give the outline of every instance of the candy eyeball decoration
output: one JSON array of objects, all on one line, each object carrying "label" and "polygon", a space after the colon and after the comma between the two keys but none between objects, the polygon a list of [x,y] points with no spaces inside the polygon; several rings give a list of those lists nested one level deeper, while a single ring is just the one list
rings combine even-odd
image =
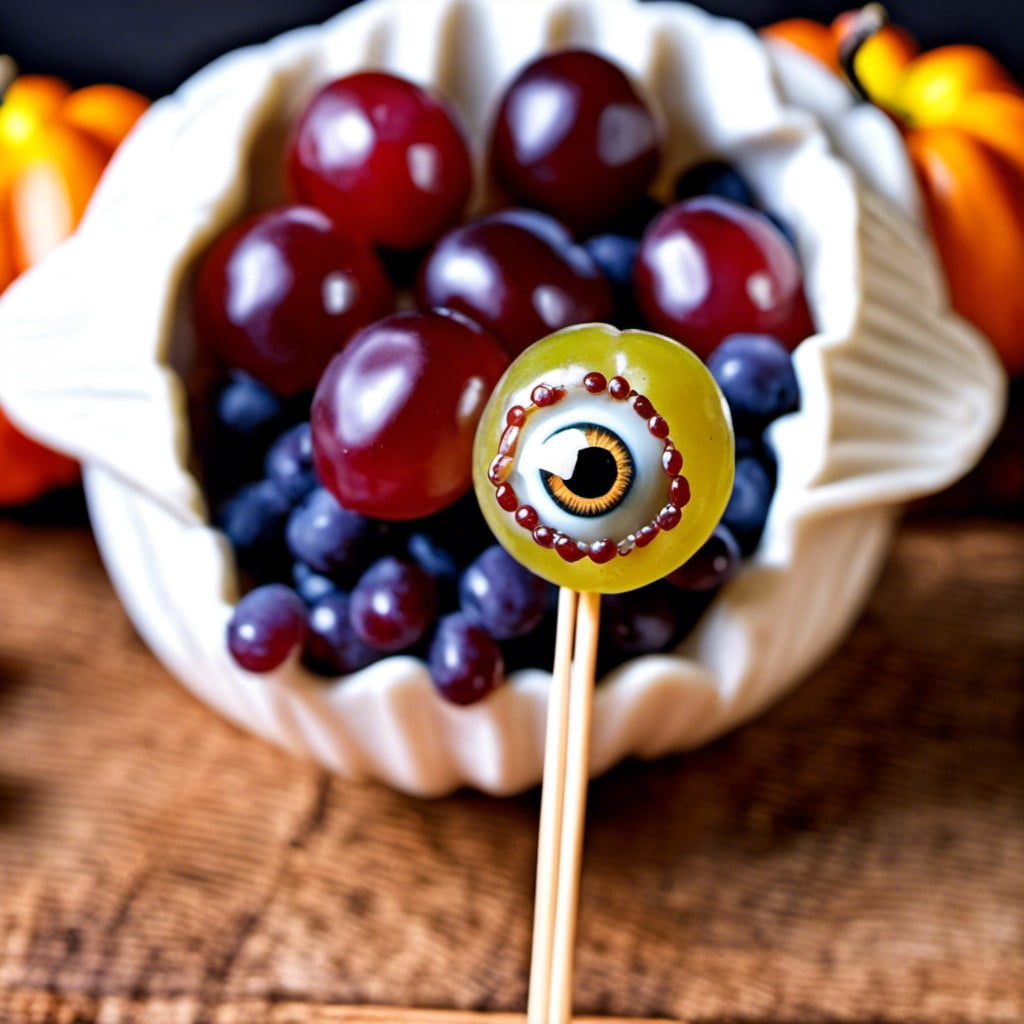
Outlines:
[{"label": "candy eyeball decoration", "polygon": [[563,329],[534,344],[516,359],[499,382],[481,418],[474,445],[474,481],[480,506],[495,536],[514,558],[551,582],[580,591],[615,593],[642,587],[674,571],[699,549],[719,522],[733,488],[734,442],[728,407],[711,374],[696,355],[673,339],[643,331],[620,331],[600,323]]}]

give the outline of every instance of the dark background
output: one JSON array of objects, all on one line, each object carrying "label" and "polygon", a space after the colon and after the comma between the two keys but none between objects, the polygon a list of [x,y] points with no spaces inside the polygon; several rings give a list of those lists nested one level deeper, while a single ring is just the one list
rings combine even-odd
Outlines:
[{"label": "dark background", "polygon": [[[217,54],[242,44],[261,41],[284,29],[323,20],[349,4],[342,0],[83,0],[0,0],[0,51],[12,55],[24,71],[43,71],[62,75],[78,85],[101,80],[116,81],[155,96],[166,93]],[[926,47],[952,42],[979,42],[1024,78],[1024,0],[891,0],[887,5],[894,20],[908,27]],[[857,4],[854,0],[706,0],[701,5],[715,13],[739,17],[757,26],[782,17],[805,16],[827,19]]]}]

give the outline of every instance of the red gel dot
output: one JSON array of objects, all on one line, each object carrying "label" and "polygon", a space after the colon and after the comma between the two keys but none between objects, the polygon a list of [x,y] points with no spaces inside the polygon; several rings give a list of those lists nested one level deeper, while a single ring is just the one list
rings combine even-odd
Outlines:
[{"label": "red gel dot", "polygon": [[634,400],[633,404],[634,408],[638,415],[645,419],[649,419],[656,415],[653,405],[647,397],[643,395],[637,395]]},{"label": "red gel dot", "polygon": [[539,525],[533,531],[533,540],[540,546],[544,548],[550,548],[554,545],[556,537],[556,533],[550,528],[544,525]]},{"label": "red gel dot", "polygon": [[557,393],[559,389],[542,384],[536,386],[531,393],[531,400],[537,407],[543,407],[551,405],[558,401],[559,396]]},{"label": "red gel dot", "polygon": [[657,525],[663,530],[668,531],[673,529],[679,524],[681,517],[680,509],[675,504],[667,504],[658,514],[656,518]]},{"label": "red gel dot", "polygon": [[493,484],[497,485],[503,483],[511,470],[513,464],[513,460],[506,456],[499,455],[494,458],[488,470],[488,478]]},{"label": "red gel dot", "polygon": [[635,532],[637,547],[645,547],[652,542],[660,531],[659,526],[653,522],[645,525]]},{"label": "red gel dot", "polygon": [[585,553],[581,550],[576,541],[569,537],[560,534],[555,541],[554,546],[556,553],[565,561],[571,563],[576,562],[585,557]]},{"label": "red gel dot", "polygon": [[664,451],[662,457],[662,464],[666,473],[671,476],[677,476],[683,467],[683,457],[681,453],[673,447],[667,447]]},{"label": "red gel dot", "polygon": [[500,507],[507,512],[514,512],[518,506],[518,498],[513,488],[507,484],[502,484],[495,490],[495,497]]},{"label": "red gel dot", "polygon": [[598,564],[603,564],[614,558],[617,553],[617,547],[614,541],[609,538],[603,538],[591,544],[588,553],[592,561]]},{"label": "red gel dot", "polygon": [[500,455],[510,455],[514,453],[518,441],[520,430],[519,426],[509,425],[504,431],[500,439],[498,451]]},{"label": "red gel dot", "polygon": [[658,415],[653,415],[648,421],[648,429],[651,434],[659,439],[663,439],[667,437],[669,433],[669,428],[667,423],[664,418]]},{"label": "red gel dot", "polygon": [[607,381],[605,376],[598,372],[591,372],[584,377],[583,382],[585,389],[592,394],[597,394],[603,392],[607,386]]},{"label": "red gel dot", "polygon": [[624,400],[629,396],[630,388],[628,381],[624,378],[620,376],[614,376],[608,383],[608,391],[612,398],[619,400]]},{"label": "red gel dot", "polygon": [[524,425],[526,418],[526,413],[522,406],[515,405],[509,408],[506,414],[506,422],[508,426],[514,426],[518,427]]},{"label": "red gel dot", "polygon": [[689,503],[691,495],[690,485],[686,477],[682,476],[676,476],[670,485],[669,496],[671,503],[678,508],[682,509]]},{"label": "red gel dot", "polygon": [[528,505],[523,505],[516,510],[515,517],[517,523],[525,529],[534,530],[539,524],[539,515],[533,507]]}]

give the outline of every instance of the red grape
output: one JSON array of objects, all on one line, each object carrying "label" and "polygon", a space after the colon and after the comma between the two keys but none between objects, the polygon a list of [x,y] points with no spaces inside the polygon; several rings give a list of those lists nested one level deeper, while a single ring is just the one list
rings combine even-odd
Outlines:
[{"label": "red grape", "polygon": [[771,333],[792,350],[809,332],[800,267],[790,244],[765,216],[728,199],[708,196],[682,201],[669,207],[653,221],[641,242],[634,269],[634,290],[641,309],[651,327],[680,340],[706,358],[723,337],[737,333]]},{"label": "red grape", "polygon": [[380,519],[403,520],[428,516],[455,501],[470,486],[472,448],[477,421],[492,390],[509,360],[495,339],[461,317],[439,313],[406,312],[393,315],[363,330],[329,365],[316,392],[312,412],[314,459],[319,478],[345,508]]},{"label": "red grape", "polygon": [[329,83],[314,96],[299,121],[288,150],[288,173],[295,196],[322,208],[375,245],[398,249],[412,249],[429,244],[459,219],[470,192],[472,172],[468,148],[447,107],[413,83],[385,72],[362,72]]},{"label": "red grape", "polygon": [[292,395],[313,389],[328,361],[355,331],[393,309],[393,290],[374,251],[365,244],[346,235],[324,212],[305,206],[286,206],[250,217],[220,237],[203,260],[197,281],[195,318],[198,337],[227,365],[244,370],[279,394]]},{"label": "red grape", "polygon": [[416,290],[420,307],[446,307],[462,312],[490,331],[513,356],[552,331],[575,323],[605,320],[612,314],[612,296],[607,280],[584,247],[575,245],[566,229],[553,218],[533,210],[507,209],[455,229],[440,239],[422,266]]},{"label": "red grape", "polygon": [[621,69],[596,53],[568,50],[540,57],[521,72],[505,93],[497,117],[492,144],[492,162],[497,180],[519,201],[549,211],[582,235],[607,225],[641,199],[657,170],[660,153],[659,129],[651,113]]}]

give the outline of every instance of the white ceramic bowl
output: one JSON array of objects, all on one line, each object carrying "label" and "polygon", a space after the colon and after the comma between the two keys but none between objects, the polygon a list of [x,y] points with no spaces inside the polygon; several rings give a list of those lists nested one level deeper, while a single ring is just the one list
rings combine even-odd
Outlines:
[{"label": "white ceramic bowl", "polygon": [[181,368],[189,362],[188,274],[198,252],[244,211],[278,200],[280,147],[287,125],[317,84],[362,67],[383,67],[439,89],[460,110],[479,154],[499,91],[522,64],[545,49],[572,44],[605,51],[634,74],[662,109],[670,134],[662,191],[681,165],[713,152],[732,160],[797,232],[818,333],[796,352],[803,408],[773,427],[781,474],[764,539],[754,559],[721,593],[678,653],[639,658],[616,669],[596,693],[591,770],[600,773],[628,755],[650,758],[701,744],[759,712],[832,650],[858,613],[881,566],[899,503],[948,484],[974,464],[1002,416],[1004,381],[988,346],[950,311],[932,246],[919,224],[916,192],[901,142],[889,121],[870,107],[853,105],[847,88],[794,50],[767,48],[751,30],[681,4],[599,0],[372,0],[321,26],[303,29],[220,59],[150,110],[113,161],[76,236],[8,290],[0,306],[1,400],[24,429],[83,460],[91,515],[106,565],[136,626],[159,657],[197,696],[244,727],[349,777],[376,777],[408,792],[437,795],[466,784],[494,793],[514,793],[539,780],[548,675],[536,669],[517,673],[492,698],[467,709],[439,700],[420,661],[391,657],[347,679],[320,681],[294,661],[266,678],[239,671],[224,651],[224,629],[238,585],[226,541],[208,525],[203,498],[192,472]]}]

